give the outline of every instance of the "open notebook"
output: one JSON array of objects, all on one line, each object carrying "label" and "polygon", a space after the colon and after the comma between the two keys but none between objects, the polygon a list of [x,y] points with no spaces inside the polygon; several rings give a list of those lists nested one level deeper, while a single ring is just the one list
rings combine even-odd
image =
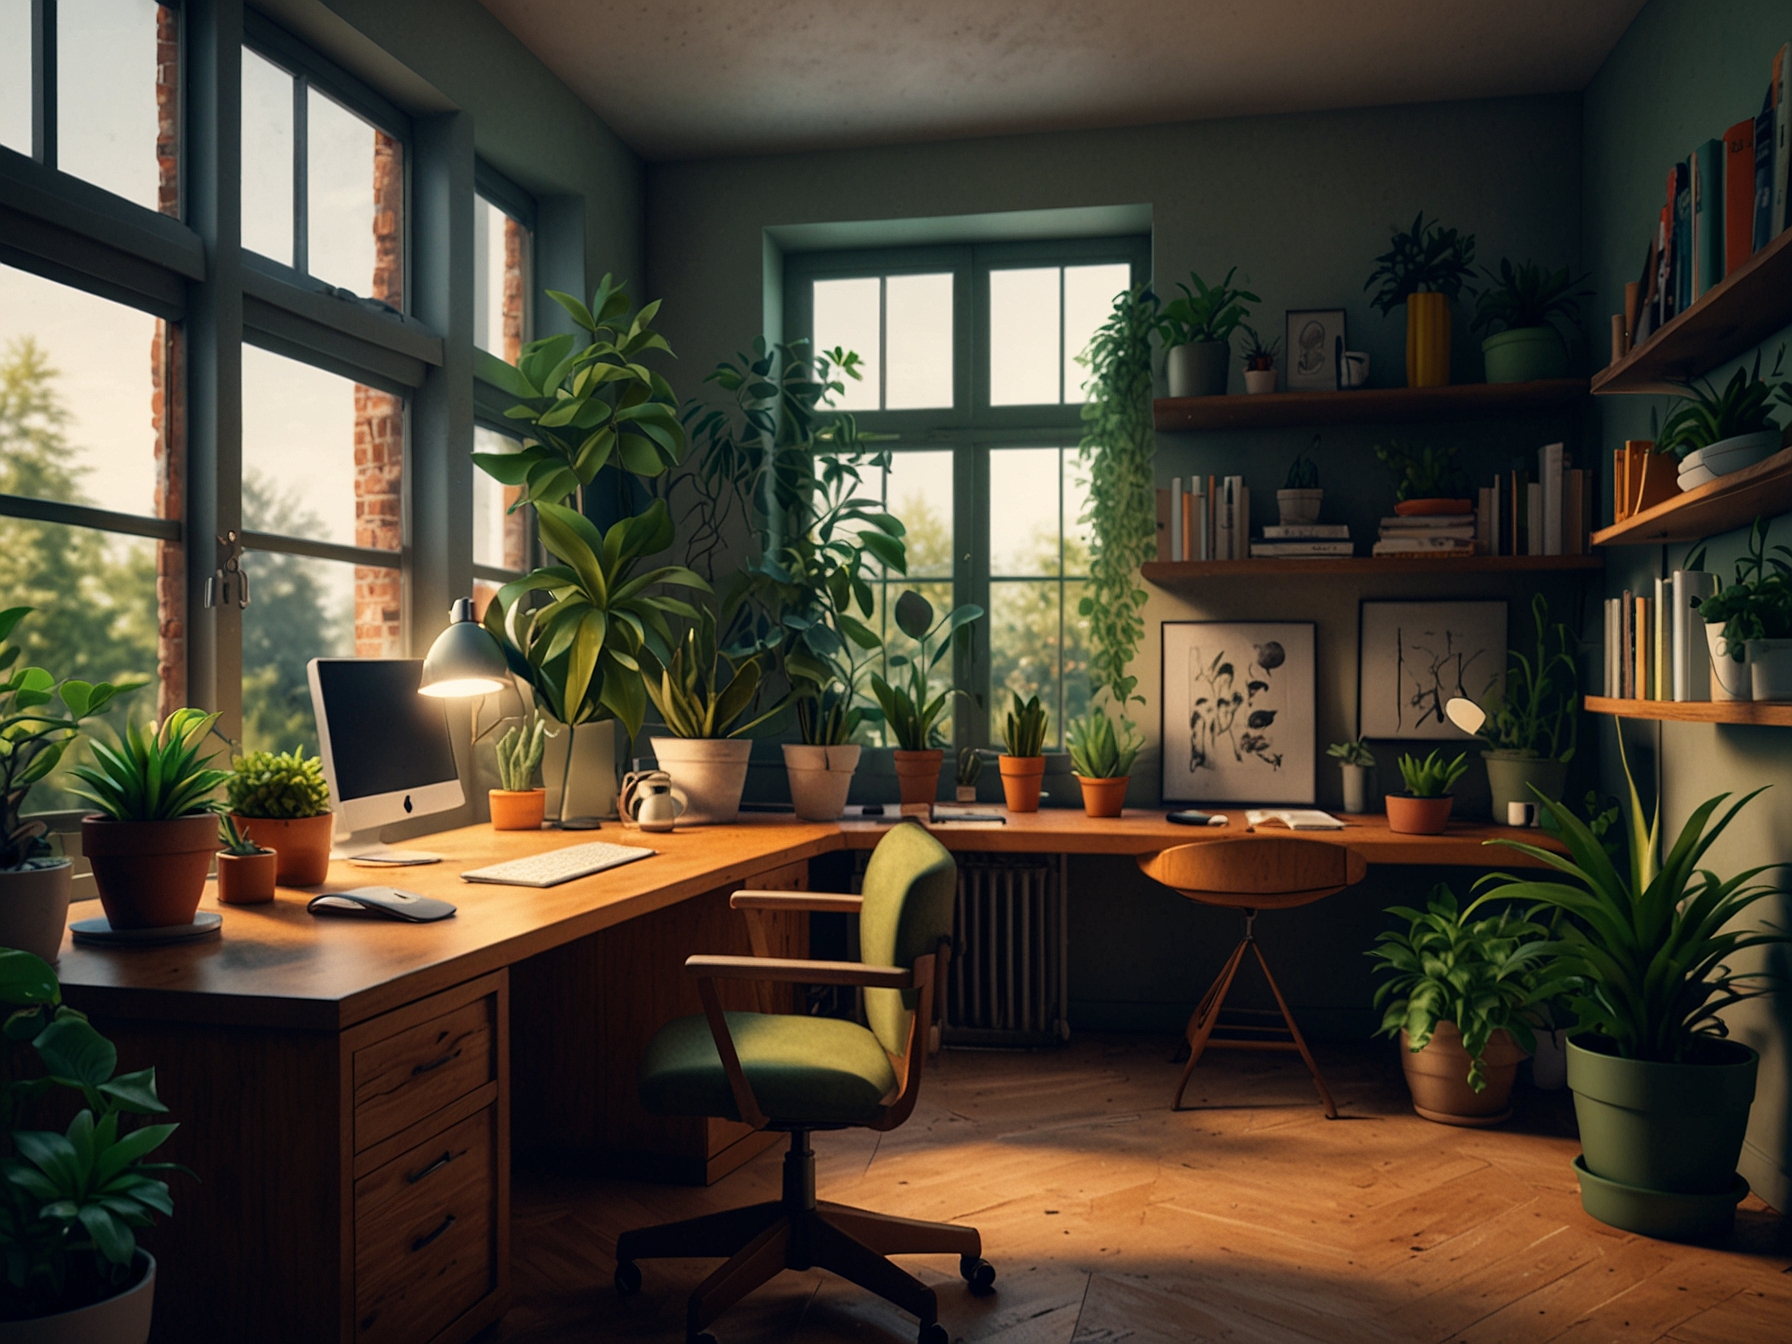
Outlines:
[{"label": "open notebook", "polygon": [[1278,824],[1292,830],[1321,830],[1344,829],[1345,823],[1328,813],[1311,809],[1268,809],[1246,811],[1246,822],[1253,827]]}]

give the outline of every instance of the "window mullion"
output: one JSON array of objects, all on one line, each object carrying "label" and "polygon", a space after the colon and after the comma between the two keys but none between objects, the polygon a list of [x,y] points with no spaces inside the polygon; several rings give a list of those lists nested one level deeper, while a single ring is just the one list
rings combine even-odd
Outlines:
[{"label": "window mullion", "polygon": [[953,593],[954,606],[970,602],[984,609],[985,618],[967,627],[969,637],[953,656],[955,686],[964,693],[954,713],[954,744],[956,750],[989,742],[991,644],[988,614],[990,610],[989,515],[989,446],[981,443],[960,443],[954,446]]},{"label": "window mullion", "polygon": [[309,275],[308,240],[308,79],[301,74],[293,77],[293,132],[294,152],[293,175],[293,246],[294,269],[302,275]]},{"label": "window mullion", "polygon": [[33,157],[45,167],[53,170],[57,168],[57,23],[56,0],[32,0],[32,123]]},{"label": "window mullion", "polygon": [[879,325],[878,342],[879,346],[878,363],[879,386],[878,391],[878,409],[885,409],[887,405],[887,376],[889,361],[887,307],[888,276],[879,276]]}]

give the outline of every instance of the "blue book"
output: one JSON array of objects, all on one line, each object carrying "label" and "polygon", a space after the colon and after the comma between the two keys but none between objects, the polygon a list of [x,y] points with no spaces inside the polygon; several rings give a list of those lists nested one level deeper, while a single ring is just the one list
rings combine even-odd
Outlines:
[{"label": "blue book", "polygon": [[1724,276],[1723,183],[1724,143],[1713,137],[1696,148],[1691,159],[1692,196],[1691,201],[1692,287],[1691,298],[1695,301]]}]

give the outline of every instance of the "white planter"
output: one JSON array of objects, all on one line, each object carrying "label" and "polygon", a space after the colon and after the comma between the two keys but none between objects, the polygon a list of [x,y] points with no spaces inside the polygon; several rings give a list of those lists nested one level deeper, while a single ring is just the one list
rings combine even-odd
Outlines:
[{"label": "white planter", "polygon": [[0,1321],[0,1344],[145,1344],[149,1337],[153,1308],[156,1262],[147,1252],[139,1249],[137,1255],[145,1267],[142,1277],[133,1287],[118,1295],[83,1308],[33,1320]]},{"label": "white planter", "polygon": [[561,798],[567,769],[569,743],[571,748],[571,785],[565,817],[605,817],[614,814],[617,784],[614,722],[584,723],[569,731],[565,725],[550,722],[550,730],[558,735],[546,740],[541,769],[546,792],[545,815],[552,821],[562,817]]},{"label": "white planter", "polygon": [[1316,523],[1320,514],[1324,492],[1323,489],[1282,489],[1275,492],[1280,521],[1283,526]]},{"label": "white planter", "polygon": [[842,814],[862,749],[858,744],[820,746],[786,743],[782,749],[786,765],[792,799],[797,816],[807,820],[829,821],[838,819]]},{"label": "white planter", "polygon": [[1693,472],[1702,471],[1715,478],[1752,466],[1779,451],[1782,431],[1775,428],[1758,431],[1721,440],[1688,454],[1680,463],[1680,475],[1685,476]]},{"label": "white planter", "polygon": [[1369,780],[1373,767],[1344,764],[1340,766],[1343,784],[1343,809],[1346,813],[1363,814],[1370,812],[1369,797]]},{"label": "white planter", "polygon": [[685,810],[679,820],[681,825],[730,823],[736,820],[747,776],[752,744],[748,739],[686,739],[654,736],[650,741],[659,768],[671,777],[674,796],[685,802]]},{"label": "white planter", "polygon": [[0,946],[29,952],[52,964],[57,961],[66,925],[71,891],[72,865],[68,859],[62,859],[48,866],[0,871]]},{"label": "white planter", "polygon": [[1275,393],[1277,386],[1277,372],[1274,368],[1266,370],[1247,369],[1244,373],[1244,378],[1247,394],[1258,394]]},{"label": "white planter", "polygon": [[1732,701],[1752,699],[1752,686],[1747,658],[1746,645],[1733,651],[1722,635],[1723,625],[1709,622],[1705,627],[1711,673],[1711,700],[1716,701]]},{"label": "white planter", "polygon": [[1792,701],[1792,639],[1748,640],[1746,650],[1751,697],[1755,701]]},{"label": "white planter", "polygon": [[1539,1030],[1535,1032],[1536,1049],[1532,1057],[1532,1082],[1539,1090],[1560,1091],[1566,1084],[1566,1032],[1559,1030]]}]

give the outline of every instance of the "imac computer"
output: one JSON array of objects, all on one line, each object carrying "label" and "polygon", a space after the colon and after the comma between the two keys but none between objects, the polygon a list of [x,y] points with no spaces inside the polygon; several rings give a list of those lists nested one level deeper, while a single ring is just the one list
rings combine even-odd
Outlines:
[{"label": "imac computer", "polygon": [[465,803],[444,706],[440,700],[419,695],[423,660],[324,658],[309,661],[308,676],[324,772],[337,813],[331,857],[376,862],[432,862],[440,857],[384,847],[380,840],[381,827],[408,819],[452,810]]}]

